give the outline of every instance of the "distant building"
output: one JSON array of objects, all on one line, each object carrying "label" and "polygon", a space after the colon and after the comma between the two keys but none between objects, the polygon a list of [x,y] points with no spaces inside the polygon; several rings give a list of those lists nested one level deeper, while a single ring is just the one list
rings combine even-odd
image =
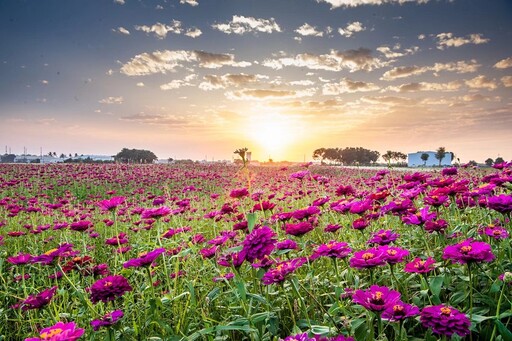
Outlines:
[{"label": "distant building", "polygon": [[114,161],[114,156],[98,155],[81,155],[79,156],[71,158],[74,160],[86,160],[86,159],[94,161],[100,161],[104,162],[109,161]]},{"label": "distant building", "polygon": [[[421,151],[414,153],[408,153],[408,167],[420,167],[427,166],[425,167],[439,166],[439,161],[436,157],[436,152],[430,151]],[[451,166],[452,156],[451,152],[446,152],[445,157],[441,161],[441,166]],[[429,156],[425,163],[421,157],[424,154],[430,155]]]},{"label": "distant building", "polygon": [[14,160],[15,163],[41,163],[45,164],[52,163],[60,163],[64,162],[64,159],[59,158],[47,155],[43,155],[42,157],[37,155],[17,155]]}]

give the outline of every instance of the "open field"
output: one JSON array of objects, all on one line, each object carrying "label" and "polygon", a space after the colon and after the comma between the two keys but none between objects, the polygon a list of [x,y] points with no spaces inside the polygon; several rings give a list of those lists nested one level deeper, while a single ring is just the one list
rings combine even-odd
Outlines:
[{"label": "open field", "polygon": [[512,340],[512,248],[510,243],[512,202],[512,164],[490,169],[452,168],[421,171],[304,166],[286,168],[262,167],[239,168],[231,165],[0,165],[0,340],[351,340],[435,340],[439,339]]}]

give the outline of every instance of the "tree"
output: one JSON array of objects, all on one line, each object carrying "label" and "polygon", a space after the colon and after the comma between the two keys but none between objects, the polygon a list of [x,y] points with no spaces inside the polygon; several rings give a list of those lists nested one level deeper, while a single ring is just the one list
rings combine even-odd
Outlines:
[{"label": "tree", "polygon": [[325,158],[326,148],[321,148],[314,150],[314,151],[312,156],[314,160],[320,160],[322,164]]},{"label": "tree", "polygon": [[505,162],[505,160],[501,157],[497,157],[494,162],[494,164],[499,164]]},{"label": "tree", "polygon": [[429,154],[427,153],[422,153],[421,158],[422,161],[424,161],[424,166],[426,166],[426,163],[429,158]]},{"label": "tree", "polygon": [[248,148],[246,147],[242,148],[241,148],[234,151],[234,154],[236,154],[240,156],[242,160],[243,166],[244,167],[245,167],[247,163],[246,154],[248,152]]},{"label": "tree", "polygon": [[485,164],[490,167],[494,164],[494,162],[492,158],[488,158],[485,160]]},{"label": "tree", "polygon": [[0,162],[5,163],[14,163],[16,156],[15,154],[5,154],[1,156],[0,157]]},{"label": "tree", "polygon": [[439,161],[439,166],[441,166],[442,162],[442,161],[446,155],[447,152],[446,151],[445,147],[439,147],[436,152],[435,156]]},{"label": "tree", "polygon": [[131,149],[123,148],[119,153],[114,156],[115,160],[120,162],[127,163],[152,163],[157,160],[157,156],[152,152],[148,150]]},{"label": "tree", "polygon": [[64,153],[61,153],[59,157],[59,158],[63,159],[67,157],[66,156]]},{"label": "tree", "polygon": [[382,156],[383,160],[390,165],[390,162],[393,157],[393,154],[394,152],[390,150],[389,150],[384,154]]}]

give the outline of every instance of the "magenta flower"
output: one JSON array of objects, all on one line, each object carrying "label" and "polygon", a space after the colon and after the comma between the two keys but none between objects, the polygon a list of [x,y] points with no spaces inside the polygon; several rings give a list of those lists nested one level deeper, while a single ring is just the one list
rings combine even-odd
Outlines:
[{"label": "magenta flower", "polygon": [[33,258],[33,256],[29,254],[25,254],[20,252],[17,256],[12,256],[7,258],[7,262],[14,265],[22,265],[27,264],[31,262]]},{"label": "magenta flower", "polygon": [[275,283],[279,283],[285,280],[287,275],[291,274],[298,268],[307,262],[306,258],[302,257],[301,258],[297,258],[286,261],[281,262],[276,264],[274,268],[269,269],[262,277],[262,281],[264,285],[269,285]]},{"label": "magenta flower", "polygon": [[145,209],[142,211],[141,218],[144,219],[158,219],[168,215],[173,212],[172,211],[169,207],[163,206],[159,206],[161,207]]},{"label": "magenta flower", "polygon": [[353,337],[343,336],[345,335],[339,335],[330,337],[315,335],[314,341],[355,341]]},{"label": "magenta flower", "polygon": [[290,175],[290,179],[297,179],[301,180],[305,178],[306,176],[310,175],[310,174],[309,170],[303,170],[294,173]]},{"label": "magenta flower", "polygon": [[387,245],[395,241],[400,235],[397,233],[395,233],[391,230],[384,230],[382,229],[377,232],[372,234],[370,240],[366,243],[370,244]]},{"label": "magenta flower", "polygon": [[408,250],[397,247],[389,246],[385,245],[387,246],[382,246],[378,248],[383,252],[384,256],[386,262],[391,265],[403,262],[405,257],[406,257],[410,254]]},{"label": "magenta flower", "polygon": [[295,224],[291,223],[289,223],[285,224],[285,232],[288,234],[295,236],[301,236],[305,234],[314,229],[314,226],[310,223],[306,221],[302,222],[300,222]]},{"label": "magenta flower", "polygon": [[298,248],[298,244],[294,241],[290,239],[286,239],[286,240],[279,242],[276,244],[276,248],[279,250],[293,249],[293,250]]},{"label": "magenta flower", "polygon": [[156,259],[159,255],[165,252],[165,248],[159,248],[152,251],[146,253],[142,253],[138,258],[131,259],[124,263],[123,266],[125,268],[150,266]]},{"label": "magenta flower", "polygon": [[292,217],[298,220],[303,220],[308,218],[313,215],[318,214],[320,213],[320,209],[316,206],[311,206],[305,209],[295,210],[297,211],[292,212]]},{"label": "magenta flower", "polygon": [[354,201],[351,203],[349,212],[353,214],[360,214],[358,215],[364,214],[364,213],[372,208],[372,201],[370,200],[363,200],[359,201]]},{"label": "magenta flower", "polygon": [[119,197],[113,197],[110,199],[103,200],[99,202],[98,201],[98,206],[104,211],[112,211],[125,202],[126,197],[117,196]]},{"label": "magenta flower", "polygon": [[437,232],[443,234],[444,234],[448,226],[448,223],[443,219],[436,219],[438,220],[433,220],[425,222],[424,227],[425,231],[429,232],[430,233]]},{"label": "magenta flower", "polygon": [[509,237],[509,233],[508,232],[505,228],[498,226],[488,226],[484,229],[483,233],[488,236],[497,240],[501,239],[505,239]]},{"label": "magenta flower", "polygon": [[430,257],[425,260],[423,260],[420,258],[416,258],[411,262],[406,264],[405,268],[404,269],[405,272],[414,273],[427,273],[435,269],[434,265],[436,261],[431,257]]},{"label": "magenta flower", "polygon": [[449,197],[446,195],[440,195],[432,194],[430,195],[425,197],[424,199],[424,203],[430,205],[434,207],[439,207],[444,205],[448,203],[449,201]]},{"label": "magenta flower", "polygon": [[112,276],[108,276],[97,281],[87,290],[90,292],[90,298],[93,303],[96,303],[100,301],[106,303],[124,295],[127,292],[132,291],[132,288],[128,282],[126,278],[121,275],[114,275]]},{"label": "magenta flower", "polygon": [[213,282],[217,282],[221,281],[226,280],[226,281],[231,279],[235,277],[235,274],[230,272],[231,273],[227,273],[220,276],[215,277],[211,280],[213,280]]},{"label": "magenta flower", "polygon": [[247,188],[241,188],[239,189],[235,189],[230,192],[229,196],[232,198],[241,198],[249,195],[249,192]]},{"label": "magenta flower", "polygon": [[489,262],[493,261],[495,257],[491,249],[490,245],[484,242],[474,241],[472,239],[468,239],[464,241],[454,245],[450,245],[446,247],[443,251],[443,259],[450,259],[454,263],[460,263],[462,264],[474,262]]},{"label": "magenta flower", "polygon": [[410,214],[403,216],[402,215],[402,220],[405,224],[410,225],[422,225],[427,222],[436,219],[437,215],[435,212],[429,212],[429,208],[427,205],[415,214]]},{"label": "magenta flower", "polygon": [[255,259],[262,259],[266,256],[270,254],[273,250],[277,241],[275,232],[268,226],[264,226],[259,228],[254,229],[251,233],[247,235],[243,243],[243,247],[241,252],[245,257],[246,260],[252,263]]},{"label": "magenta flower", "polygon": [[199,251],[199,252],[202,256],[202,257],[206,259],[214,257],[218,248],[218,246],[214,246],[210,248],[204,248]]},{"label": "magenta flower", "polygon": [[468,317],[454,308],[446,305],[438,305],[436,306],[427,306],[421,311],[420,320],[423,326],[423,327],[431,329],[433,333],[440,335],[445,335],[450,337],[452,334],[456,334],[462,337],[467,335],[471,332],[469,330],[471,323]]},{"label": "magenta flower", "polygon": [[344,242],[331,241],[328,243],[319,245],[313,252],[313,253],[309,259],[314,260],[320,257],[341,258],[345,258],[351,253],[352,249],[348,245],[348,244]]},{"label": "magenta flower", "polygon": [[325,232],[335,232],[340,229],[342,228],[342,226],[338,224],[328,224],[324,229]]},{"label": "magenta flower", "polygon": [[24,311],[35,309],[39,309],[47,305],[51,300],[55,294],[56,290],[57,290],[57,286],[51,287],[53,288],[46,289],[35,295],[30,295],[24,300],[17,304],[12,307],[16,309],[20,308]]},{"label": "magenta flower", "polygon": [[124,313],[120,310],[115,310],[104,315],[99,319],[94,320],[90,322],[91,326],[92,326],[94,331],[98,331],[101,327],[108,327],[113,325],[119,321],[124,315]]},{"label": "magenta flower", "polygon": [[487,198],[487,207],[496,211],[503,214],[507,214],[511,212],[512,212],[512,195],[502,194],[501,194],[497,196],[492,196]]},{"label": "magenta flower", "polygon": [[382,314],[382,318],[394,322],[401,321],[405,319],[410,317],[417,316],[420,312],[419,308],[413,305],[407,304],[399,300],[395,302],[395,304],[387,308]]},{"label": "magenta flower", "polygon": [[352,297],[353,301],[371,311],[376,312],[381,312],[393,306],[398,302],[401,294],[397,291],[392,290],[385,286],[372,285],[368,290],[357,290]]},{"label": "magenta flower", "polygon": [[50,327],[43,328],[40,332],[39,337],[26,338],[25,341],[73,341],[77,340],[84,334],[85,330],[81,328],[77,328],[76,324],[73,322],[66,323],[62,322],[57,322],[56,324]]},{"label": "magenta flower", "polygon": [[268,201],[264,201],[254,205],[252,209],[252,212],[260,211],[264,211],[271,210],[276,206],[276,204]]},{"label": "magenta flower", "polygon": [[93,223],[91,221],[85,220],[81,220],[76,222],[71,223],[70,228],[71,230],[78,231],[80,232],[85,231],[92,227],[93,227]]},{"label": "magenta flower", "polygon": [[354,256],[350,260],[350,266],[354,268],[369,268],[377,266],[385,265],[386,256],[380,248],[371,248],[366,250],[362,250],[354,253]]},{"label": "magenta flower", "polygon": [[304,333],[302,333],[288,336],[285,338],[280,340],[283,341],[316,341],[316,339],[315,338],[311,338],[309,337],[307,332]]}]

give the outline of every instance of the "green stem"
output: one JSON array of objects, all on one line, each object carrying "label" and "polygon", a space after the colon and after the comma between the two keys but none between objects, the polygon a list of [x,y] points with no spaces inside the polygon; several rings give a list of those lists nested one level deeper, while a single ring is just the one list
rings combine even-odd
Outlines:
[{"label": "green stem", "polygon": [[[495,317],[495,320],[499,320],[500,311],[503,295],[504,297],[504,292],[507,285],[506,283],[503,283],[502,290],[501,290],[497,305]],[[490,340],[493,341],[496,333],[497,326],[495,322],[493,329]]]}]

